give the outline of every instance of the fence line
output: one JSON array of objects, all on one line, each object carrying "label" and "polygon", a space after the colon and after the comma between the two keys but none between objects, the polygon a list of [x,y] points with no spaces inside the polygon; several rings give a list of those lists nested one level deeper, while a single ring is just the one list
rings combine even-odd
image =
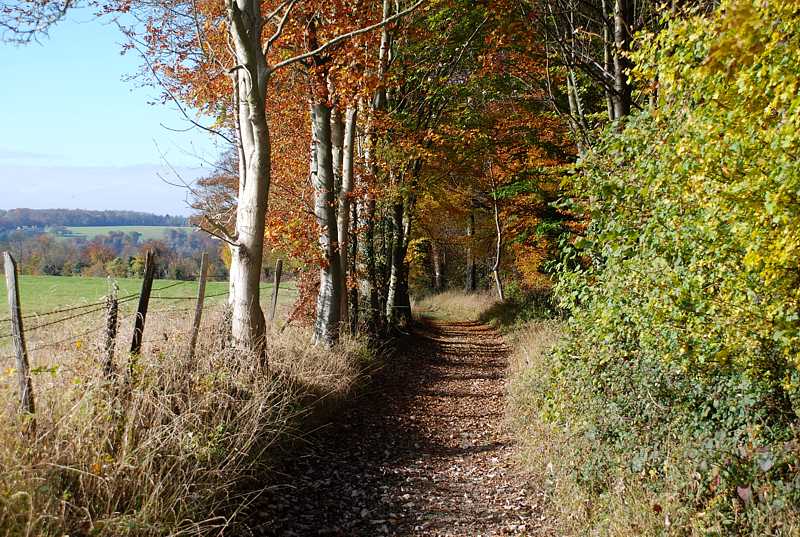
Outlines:
[{"label": "fence line", "polygon": [[[118,326],[134,317],[140,323],[135,323],[134,332],[139,329],[138,338],[139,347],[144,343],[151,343],[162,341],[161,337],[143,338],[144,325],[141,321],[142,305],[146,308],[150,299],[169,301],[195,301],[195,306],[183,308],[168,307],[150,310],[151,315],[161,313],[180,313],[194,311],[196,317],[202,314],[202,309],[218,309],[225,304],[204,305],[204,300],[227,296],[231,293],[229,288],[217,293],[207,294],[205,288],[201,285],[196,296],[164,296],[157,293],[188,283],[185,281],[178,281],[156,288],[151,287],[148,292],[133,293],[114,300],[111,294],[101,301],[55,309],[50,311],[22,316],[18,305],[13,313],[21,330],[21,319],[31,319],[46,318],[54,315],[77,312],[68,316],[46,321],[23,329],[28,333],[37,331],[106,310],[106,317],[88,329],[48,343],[42,343],[30,349],[26,349],[28,354],[79,341],[89,335],[105,330],[107,337],[118,338],[118,330],[108,331],[111,322]],[[119,315],[119,306],[138,299],[140,303],[138,310],[127,315]],[[104,368],[108,369],[109,360],[113,361],[114,348],[113,342],[105,341]],[[17,353],[0,357],[0,362],[15,358]],[[0,340],[16,336],[13,332],[0,335]],[[272,316],[277,300],[277,285],[272,300],[273,309]],[[16,320],[14,316],[0,319],[0,323]],[[269,288],[269,283],[259,286],[261,290]],[[133,366],[135,351],[129,365]],[[115,302],[116,307],[110,307],[111,300]],[[197,321],[195,329],[200,330]],[[150,268],[154,270],[154,261]],[[32,396],[32,385],[29,390]],[[32,403],[29,408],[33,411]]]},{"label": "fence line", "polygon": [[[105,298],[101,301],[95,302],[67,308],[62,308],[45,312],[28,314],[20,317],[25,320],[49,316],[61,313],[66,313],[92,307],[96,307],[93,310],[55,320],[44,324],[36,325],[26,328],[26,332],[28,332],[93,313],[105,309],[106,303]],[[151,295],[150,299],[163,300],[196,300],[198,296],[167,296]],[[158,288],[154,288],[152,292],[158,292],[189,283],[189,281],[185,280],[172,283],[168,285]],[[141,293],[136,293],[124,296],[118,298],[118,303],[122,304],[130,302],[139,298]],[[216,298],[228,295],[230,291],[226,290],[218,293],[204,295],[204,299]],[[11,317],[0,318],[0,323],[11,321]],[[272,284],[260,285],[261,290],[268,289]],[[6,338],[12,335],[8,333],[0,335],[0,339]]]}]

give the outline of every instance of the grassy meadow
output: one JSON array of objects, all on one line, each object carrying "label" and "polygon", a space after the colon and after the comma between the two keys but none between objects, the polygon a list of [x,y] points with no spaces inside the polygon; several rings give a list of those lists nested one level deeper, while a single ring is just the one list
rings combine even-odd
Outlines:
[{"label": "grassy meadow", "polygon": [[[35,276],[21,275],[20,280],[20,296],[27,342],[33,366],[43,370],[58,367],[62,350],[89,345],[100,350],[105,326],[105,309],[103,304],[95,305],[108,293],[109,279],[97,277]],[[194,309],[198,283],[193,281],[155,280],[149,305],[145,336],[145,347],[160,348],[166,339],[185,339]],[[130,278],[115,279],[119,287],[120,306],[118,340],[121,347],[128,343],[132,333],[134,314],[139,300],[134,296],[140,292],[141,280]],[[13,364],[11,332],[5,286],[0,284],[0,368]],[[226,302],[228,283],[223,281],[207,282],[204,325],[214,326],[209,320],[221,312]],[[286,317],[298,293],[293,281],[282,283],[276,317],[279,323]],[[269,311],[273,284],[262,283],[261,302],[265,312]],[[66,309],[83,305],[88,306],[82,309],[48,315],[51,311]]]},{"label": "grassy meadow", "polygon": [[[107,295],[109,288],[109,279],[100,277],[46,276],[34,276],[22,275],[20,279],[20,297],[23,310],[23,314],[42,313],[66,307],[83,305],[97,302]],[[175,302],[174,298],[167,300],[159,300],[158,296],[196,298],[198,282],[193,281],[155,280],[153,287],[152,305],[157,306]],[[228,281],[209,281],[205,290],[210,305],[225,302],[225,296],[212,296],[224,294],[228,288]],[[141,286],[141,279],[129,278],[116,278],[120,297],[139,293]],[[278,302],[284,305],[292,303],[296,297],[296,289],[292,281],[282,284]],[[266,305],[271,298],[272,284],[262,283],[262,304]],[[0,287],[1,312],[7,303],[5,285]],[[157,290],[168,287],[162,294]],[[176,301],[186,307],[185,301]],[[7,318],[6,314],[0,314],[0,318]]]},{"label": "grassy meadow", "polygon": [[141,240],[155,240],[164,238],[168,232],[170,230],[191,232],[194,228],[187,226],[183,227],[173,226],[68,226],[67,229],[70,235],[63,235],[68,238],[83,238],[90,240],[99,235],[106,235],[113,232],[120,232],[128,234],[133,233],[141,233]]}]

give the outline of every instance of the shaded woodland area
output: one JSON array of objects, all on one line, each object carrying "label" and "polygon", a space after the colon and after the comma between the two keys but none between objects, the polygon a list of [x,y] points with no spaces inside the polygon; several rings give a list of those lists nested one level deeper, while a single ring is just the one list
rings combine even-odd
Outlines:
[{"label": "shaded woodland area", "polygon": [[[127,39],[126,49],[143,57],[139,79],[155,87],[195,125],[224,144],[211,175],[187,187],[196,212],[191,221],[216,240],[231,283],[224,341],[250,364],[266,368],[279,355],[259,302],[265,260],[279,252],[299,267],[299,297],[291,316],[319,357],[359,340],[370,349],[414,327],[413,303],[445,304],[444,292],[466,294],[467,306],[512,335],[522,364],[513,371],[509,402],[536,486],[545,487],[550,526],[540,532],[575,535],[796,535],[800,530],[800,445],[797,430],[800,395],[800,159],[800,5],[752,0],[697,1],[567,0],[250,0],[198,1],[125,0],[93,3],[102,16],[117,20]],[[75,2],[10,2],[0,10],[4,39],[23,43],[39,36],[73,7]],[[256,370],[246,384],[253,398],[261,386]],[[538,337],[546,317],[548,337]]]}]

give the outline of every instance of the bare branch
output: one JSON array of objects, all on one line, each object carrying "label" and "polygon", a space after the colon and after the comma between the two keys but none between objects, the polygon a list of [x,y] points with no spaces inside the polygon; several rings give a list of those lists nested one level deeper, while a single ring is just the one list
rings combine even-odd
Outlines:
[{"label": "bare branch", "polygon": [[284,28],[292,9],[296,3],[297,0],[291,0],[286,8],[285,12],[282,17],[276,28],[276,30],[273,34],[268,40],[263,50],[264,57],[266,57],[275,41],[279,38],[282,33]]},{"label": "bare branch", "polygon": [[70,9],[77,6],[75,0],[56,1],[52,0],[45,2],[40,1],[20,3],[14,7],[4,2],[0,5],[0,27],[3,31],[0,35],[0,41],[23,44],[36,40],[40,36],[46,36],[50,27],[60,21]]},{"label": "bare branch", "polygon": [[383,27],[399,19],[415,10],[427,0],[419,0],[408,8],[380,22],[339,36],[333,39],[311,51],[282,61],[271,67],[272,72],[286,66],[315,56],[349,39],[372,31]]},{"label": "bare branch", "polygon": [[138,43],[131,39],[132,46],[142,58],[151,72],[155,80],[177,107],[186,120],[196,127],[210,133],[218,136],[231,145],[236,145],[233,140],[218,130],[208,127],[191,118],[176,96],[172,92],[167,85],[163,83],[156,70],[145,53],[139,48]]}]

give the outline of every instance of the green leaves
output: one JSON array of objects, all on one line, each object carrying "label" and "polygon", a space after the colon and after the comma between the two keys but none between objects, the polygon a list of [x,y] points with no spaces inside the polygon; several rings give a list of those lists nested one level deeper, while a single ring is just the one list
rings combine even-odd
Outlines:
[{"label": "green leaves", "polygon": [[[660,466],[658,459],[642,459],[644,453],[664,454],[676,434],[688,446],[695,445],[705,466],[699,473],[714,489],[690,498],[687,490],[672,491],[711,515],[697,524],[720,522],[742,529],[748,521],[730,505],[759,506],[766,500],[756,492],[779,483],[788,468],[771,455],[730,458],[729,453],[745,443],[750,454],[794,435],[789,426],[800,411],[800,132],[800,6],[744,0],[729,0],[711,15],[696,13],[682,19],[668,19],[670,27],[656,36],[642,36],[634,61],[641,88],[658,80],[657,107],[629,118],[620,130],[610,128],[580,164],[573,183],[574,199],[584,203],[593,220],[585,235],[574,241],[569,259],[562,264],[557,292],[560,304],[570,312],[571,335],[559,354],[570,382],[593,387],[588,421],[603,453],[634,473]],[[683,459],[689,481],[691,461]]]}]

